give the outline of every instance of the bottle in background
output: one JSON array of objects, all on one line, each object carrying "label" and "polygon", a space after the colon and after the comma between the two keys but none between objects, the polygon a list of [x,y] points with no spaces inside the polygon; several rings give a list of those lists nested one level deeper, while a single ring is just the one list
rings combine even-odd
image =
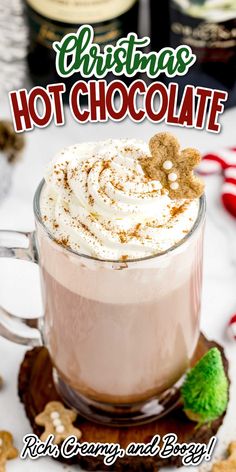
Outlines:
[{"label": "bottle in background", "polygon": [[191,68],[186,76],[173,79],[180,84],[180,89],[189,84],[203,86],[227,91],[230,95],[226,106],[232,106],[236,105],[236,0],[170,0],[170,43],[172,47],[176,47],[181,44],[185,44],[189,45],[197,56],[197,61]]},{"label": "bottle in background", "polygon": [[[127,35],[130,32],[137,32],[138,26],[138,6],[139,0],[62,0],[25,0],[26,4],[26,14],[29,26],[29,44],[27,57],[30,75],[34,84],[37,85],[46,86],[51,83],[62,82],[62,78],[57,75],[55,65],[55,53],[52,47],[53,41],[60,41],[63,36],[70,32],[76,32],[81,24],[91,24],[95,31],[95,36],[94,41],[99,44],[102,48],[107,44],[113,44],[120,38]],[[73,76],[65,80],[67,88],[67,95],[74,82],[80,79],[79,74],[74,74]],[[107,77],[108,81],[113,77]]]},{"label": "bottle in background", "polygon": [[[164,47],[170,46],[170,9],[169,0],[149,0],[150,6],[150,20],[151,50],[159,52]],[[156,80],[166,83],[166,77],[164,74],[160,74]],[[151,80],[149,78],[149,83]]]},{"label": "bottle in background", "polygon": [[158,51],[163,48],[170,45],[170,9],[169,0],[159,0],[161,1],[154,0],[150,0],[151,25],[151,49],[154,51]]}]

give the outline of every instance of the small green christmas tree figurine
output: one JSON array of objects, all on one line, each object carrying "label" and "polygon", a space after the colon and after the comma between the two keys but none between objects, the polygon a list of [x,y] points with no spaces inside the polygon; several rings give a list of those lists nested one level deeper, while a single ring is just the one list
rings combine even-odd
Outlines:
[{"label": "small green christmas tree figurine", "polygon": [[198,422],[198,426],[213,421],[222,415],[226,410],[228,402],[228,391],[229,385],[225,374],[220,351],[216,348],[212,348],[201,359],[188,373],[181,389],[181,393],[184,405],[184,410],[189,419]]}]

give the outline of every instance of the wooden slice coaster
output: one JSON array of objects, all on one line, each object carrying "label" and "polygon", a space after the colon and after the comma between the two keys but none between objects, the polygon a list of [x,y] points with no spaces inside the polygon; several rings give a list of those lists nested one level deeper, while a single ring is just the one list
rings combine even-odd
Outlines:
[{"label": "wooden slice coaster", "polygon": [[[126,428],[112,428],[94,424],[81,417],[78,418],[75,424],[82,432],[82,437],[80,441],[108,443],[119,443],[123,449],[131,442],[136,442],[149,443],[157,433],[162,437],[168,433],[177,433],[179,443],[186,442],[195,442],[208,443],[211,437],[216,434],[223,421],[224,415],[215,421],[210,426],[205,425],[198,429],[195,428],[196,424],[188,420],[180,406],[164,417],[151,423],[145,425]],[[52,375],[52,366],[47,349],[43,347],[38,347],[27,352],[20,368],[18,383],[18,389],[20,398],[23,403],[34,433],[40,436],[42,432],[41,427],[37,426],[34,420],[37,414],[41,412],[49,401],[61,400],[54,386]],[[112,471],[119,472],[123,471],[138,472],[156,472],[159,467],[170,466],[181,466],[181,457],[175,457],[165,460],[161,459],[158,455],[154,457],[126,457],[118,459],[112,467]],[[90,471],[100,470],[101,471],[111,470],[111,468],[105,466],[102,457],[95,458],[89,457],[82,457],[78,455],[71,460],[67,461],[61,457],[58,459],[69,464],[78,464],[84,469]],[[193,365],[212,347],[218,347],[222,354],[225,371],[228,377],[228,362],[226,358],[222,347],[216,343],[208,340],[201,334],[199,342],[192,364]]]}]

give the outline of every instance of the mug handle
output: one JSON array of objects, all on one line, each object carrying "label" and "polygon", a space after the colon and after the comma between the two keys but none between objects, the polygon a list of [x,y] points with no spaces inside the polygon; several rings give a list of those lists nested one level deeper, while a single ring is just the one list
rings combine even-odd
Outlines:
[{"label": "mug handle", "polygon": [[[13,342],[31,347],[43,345],[42,336],[40,330],[31,326],[37,326],[40,317],[27,319],[16,316],[0,306],[0,335]],[[38,263],[38,256],[35,241],[35,232],[24,232],[0,230],[0,257],[11,258],[18,259]]]}]

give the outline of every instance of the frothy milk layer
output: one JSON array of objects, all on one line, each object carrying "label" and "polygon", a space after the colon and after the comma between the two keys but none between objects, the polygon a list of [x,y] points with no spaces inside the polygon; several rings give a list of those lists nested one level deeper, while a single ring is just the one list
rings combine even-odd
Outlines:
[{"label": "frothy milk layer", "polygon": [[142,141],[122,139],[78,144],[62,150],[49,165],[45,177],[46,184],[43,189],[41,199],[41,212],[45,225],[56,240],[60,243],[80,253],[107,260],[121,260],[141,258],[157,254],[166,250],[181,240],[191,229],[198,215],[199,201],[175,200],[170,199],[167,191],[163,189],[159,181],[147,179],[138,161],[140,157],[147,156],[151,157],[148,145]]}]

